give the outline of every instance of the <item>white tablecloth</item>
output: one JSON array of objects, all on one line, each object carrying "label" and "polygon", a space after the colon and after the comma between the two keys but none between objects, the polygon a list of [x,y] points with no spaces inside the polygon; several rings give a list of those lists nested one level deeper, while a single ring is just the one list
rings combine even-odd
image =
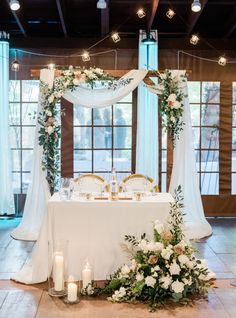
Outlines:
[{"label": "white tablecloth", "polygon": [[94,280],[101,280],[106,279],[115,270],[121,265],[127,262],[127,256],[120,246],[124,242],[125,233],[138,236],[145,232],[151,239],[153,222],[157,219],[165,223],[169,217],[170,203],[174,201],[172,196],[168,193],[159,193],[155,196],[148,196],[141,201],[127,200],[114,201],[96,200],[90,201],[74,198],[70,201],[60,201],[58,194],[56,192],[48,202],[47,209],[38,240],[35,246],[31,257],[20,271],[13,276],[12,279],[28,284],[43,282],[47,279],[49,265],[48,262],[48,242],[68,241],[68,273],[79,279],[81,275],[81,267],[86,258],[91,259],[94,267]]}]

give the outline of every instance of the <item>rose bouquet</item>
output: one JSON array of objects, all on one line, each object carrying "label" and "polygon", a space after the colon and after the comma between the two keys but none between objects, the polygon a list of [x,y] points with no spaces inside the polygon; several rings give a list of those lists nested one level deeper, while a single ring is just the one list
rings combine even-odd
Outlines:
[{"label": "rose bouquet", "polygon": [[113,274],[105,287],[104,291],[110,294],[109,300],[116,302],[131,302],[137,300],[149,303],[151,309],[155,309],[158,303],[163,303],[165,300],[170,299],[176,302],[182,301],[186,301],[190,295],[200,295],[205,294],[210,286],[209,280],[215,276],[208,268],[205,260],[198,259],[194,254],[195,250],[192,246],[189,241],[185,239],[182,228],[183,224],[183,219],[181,211],[182,203],[181,188],[176,189],[176,201],[171,206],[171,219],[169,225],[166,227],[161,223],[158,220],[154,222],[153,229],[153,239],[149,241],[144,233],[139,240],[133,236],[128,235],[124,238],[131,244],[131,263],[128,265],[124,265]]}]

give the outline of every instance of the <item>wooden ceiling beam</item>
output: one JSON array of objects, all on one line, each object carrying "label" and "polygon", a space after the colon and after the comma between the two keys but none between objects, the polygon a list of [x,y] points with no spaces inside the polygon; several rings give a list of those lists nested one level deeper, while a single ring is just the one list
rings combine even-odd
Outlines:
[{"label": "wooden ceiling beam", "polygon": [[10,9],[9,1],[7,0],[6,1],[7,5],[11,11],[14,18],[20,30],[24,37],[27,37],[27,27],[26,23],[23,18],[22,13],[22,4],[21,7],[18,11],[14,11]]},{"label": "wooden ceiling beam", "polygon": [[159,4],[159,0],[152,0],[151,3],[151,13],[149,18],[147,22],[147,32],[150,32],[157,10]]},{"label": "wooden ceiling beam", "polygon": [[201,8],[200,12],[196,13],[196,12],[191,11],[188,19],[188,29],[187,31],[188,35],[191,34],[191,33],[196,25],[205,7],[208,2],[208,0],[202,0],[201,3]]},{"label": "wooden ceiling beam", "polygon": [[224,36],[224,38],[228,38],[233,33],[236,28],[236,4],[234,8],[234,9],[230,17],[229,18],[228,22],[226,24]]},{"label": "wooden ceiling beam", "polygon": [[110,0],[106,0],[106,5],[107,3],[106,9],[101,9],[101,36],[103,37],[108,34],[110,30],[109,28],[109,24],[110,10],[109,11]]},{"label": "wooden ceiling beam", "polygon": [[65,16],[64,11],[65,13],[63,0],[56,0],[57,7],[60,19],[61,24],[65,38],[66,37],[68,36],[68,32],[66,24]]}]

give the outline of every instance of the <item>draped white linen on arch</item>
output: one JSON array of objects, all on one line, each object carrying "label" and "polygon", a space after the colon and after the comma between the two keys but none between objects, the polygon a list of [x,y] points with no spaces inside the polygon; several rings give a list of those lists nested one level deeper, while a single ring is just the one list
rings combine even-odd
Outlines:
[{"label": "draped white linen on arch", "polygon": [[[46,210],[46,204],[50,195],[45,176],[45,172],[42,171],[42,148],[38,142],[38,135],[39,125],[37,124],[34,144],[33,167],[31,174],[31,181],[27,193],[27,197],[22,220],[18,227],[10,234],[14,239],[33,241],[37,240],[42,222],[44,214]],[[124,75],[121,80],[128,78],[132,78],[131,82],[126,85],[119,85],[115,90],[113,89],[102,87],[96,88],[92,90],[86,86],[77,87],[73,92],[69,90],[62,96],[71,102],[81,106],[93,108],[98,107],[110,106],[123,98],[135,89],[147,74],[148,70],[132,70]],[[40,80],[52,87],[54,78],[54,71],[46,69],[40,70]],[[40,92],[38,107],[38,115],[42,110],[42,96]]]}]

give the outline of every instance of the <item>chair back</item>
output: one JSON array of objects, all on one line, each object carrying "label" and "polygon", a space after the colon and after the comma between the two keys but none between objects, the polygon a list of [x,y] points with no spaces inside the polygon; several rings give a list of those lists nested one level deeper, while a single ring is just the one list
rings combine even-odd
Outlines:
[{"label": "chair back", "polygon": [[94,174],[84,174],[74,180],[74,191],[79,191],[85,193],[90,193],[95,192],[99,193],[105,190],[106,192],[106,183],[104,179],[98,175]]},{"label": "chair back", "polygon": [[133,174],[131,175],[126,177],[122,182],[120,186],[120,191],[132,192],[137,191],[143,192],[144,191],[150,191],[159,192],[159,190],[158,186],[154,181],[152,178],[145,176],[141,174]]}]

